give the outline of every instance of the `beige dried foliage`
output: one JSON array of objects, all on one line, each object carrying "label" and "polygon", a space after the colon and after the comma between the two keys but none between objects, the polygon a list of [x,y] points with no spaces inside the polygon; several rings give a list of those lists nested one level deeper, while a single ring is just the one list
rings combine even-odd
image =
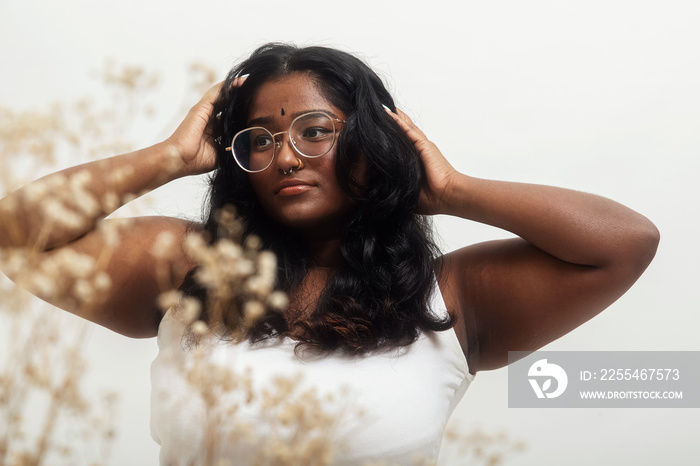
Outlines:
[{"label": "beige dried foliage", "polygon": [[154,89],[158,84],[160,80],[158,73],[146,71],[142,66],[128,65],[118,67],[113,60],[108,60],[103,73],[103,82],[108,86],[127,91],[129,93],[135,93]]},{"label": "beige dried foliage", "polygon": [[[242,340],[253,325],[267,313],[283,311],[287,305],[287,296],[275,288],[277,263],[274,253],[260,250],[261,242],[257,237],[249,237],[244,246],[241,243],[243,228],[232,206],[226,206],[215,214],[219,238],[214,243],[208,242],[204,233],[192,233],[187,236],[185,243],[186,254],[198,265],[193,278],[206,292],[206,310],[200,302],[169,289],[160,297],[159,304],[164,313],[176,305],[179,318],[189,325],[194,336],[198,338],[212,333],[236,341]],[[165,232],[157,238],[151,251],[158,260],[166,259],[175,247],[173,237]],[[198,319],[205,317],[206,323]]]},{"label": "beige dried foliage", "polygon": [[[98,403],[83,395],[81,385],[87,368],[82,351],[88,330],[86,324],[68,320],[58,311],[38,301],[0,274],[0,328],[6,348],[0,359],[0,464],[15,465],[66,464],[106,464],[115,434],[116,395],[108,391]],[[132,144],[124,138],[125,121],[141,112],[139,101],[157,82],[155,75],[139,67],[107,68],[102,84],[116,99],[107,103],[107,109],[98,109],[91,98],[82,99],[74,104],[58,103],[45,109],[17,111],[0,105],[0,195],[6,195],[36,176],[57,170],[68,155],[75,164],[75,157],[84,154],[91,158],[108,156],[131,148]],[[85,170],[67,178],[58,174],[31,185],[22,201],[39,209],[46,219],[39,234],[28,248],[0,250],[0,267],[20,285],[47,299],[63,302],[73,300],[72,306],[81,307],[86,315],[111,285],[111,279],[104,271],[105,264],[119,240],[119,225],[100,227],[107,239],[107,247],[97,259],[68,249],[59,250],[47,257],[41,254],[54,231],[81,230],[98,215],[105,205],[113,207],[115,199],[95,199],[89,192],[90,176]],[[21,235],[20,220],[2,225],[10,235]],[[98,452],[95,459],[86,458],[86,445],[97,444]],[[10,213],[18,207],[18,198],[3,203],[3,208]],[[129,102],[128,112],[117,113],[110,109],[124,102]],[[65,433],[83,425],[82,433],[77,439]],[[129,174],[115,172],[115,183]]]},{"label": "beige dried foliage", "polygon": [[478,427],[465,431],[456,426],[450,426],[445,432],[440,464],[449,465],[476,465],[493,466],[505,464],[511,458],[524,451],[526,447],[525,442],[511,438],[505,431],[492,433],[486,432]]},{"label": "beige dried foliage", "polygon": [[[114,416],[99,414],[105,411],[84,395],[81,384],[87,368],[82,350],[87,334],[86,324],[68,326],[60,313],[38,306],[25,306],[22,310],[12,309],[9,315],[2,315],[2,322],[9,326],[5,343],[8,347],[7,357],[0,369],[0,415],[4,421],[0,423],[0,464],[17,465],[34,465],[55,463],[60,456],[65,459],[85,457],[80,444],[89,445],[95,444],[105,454],[108,450],[112,437],[103,432],[114,432]],[[62,438],[67,427],[85,423],[85,434],[79,439],[65,442]],[[101,416],[100,422],[88,429],[89,418]],[[43,407],[39,413],[36,409],[37,405]],[[109,456],[99,456],[105,459]]]},{"label": "beige dried foliage", "polygon": [[217,72],[209,66],[201,62],[194,62],[189,66],[190,86],[194,91],[198,95],[204,94],[217,80]]},{"label": "beige dried foliage", "polygon": [[[337,429],[348,412],[331,396],[321,396],[313,389],[305,387],[301,376],[276,376],[262,392],[254,387],[253,368],[235,372],[230,368],[220,366],[207,357],[207,347],[203,345],[196,348],[188,365],[183,364],[179,369],[203,402],[205,411],[204,426],[204,443],[201,455],[195,463],[182,463],[206,466],[236,464],[236,458],[231,458],[226,452],[240,451],[250,455],[245,464],[260,466],[279,466],[294,465],[325,466],[334,464],[337,450],[343,446],[336,444]],[[253,421],[250,417],[237,415],[252,410],[256,413]]]},{"label": "beige dried foliage", "polygon": [[[54,166],[56,162],[56,152],[61,140],[61,135],[65,133],[63,114],[64,110],[58,103],[43,111],[17,111],[0,105],[0,188],[4,192],[10,192],[24,183],[31,174],[32,170],[43,165]],[[21,164],[17,163],[19,157],[22,157]]]}]

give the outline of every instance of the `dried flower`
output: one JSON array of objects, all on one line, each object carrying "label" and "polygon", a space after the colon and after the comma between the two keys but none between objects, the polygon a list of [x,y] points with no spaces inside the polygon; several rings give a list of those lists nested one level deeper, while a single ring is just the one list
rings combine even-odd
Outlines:
[{"label": "dried flower", "polygon": [[116,210],[120,207],[121,203],[118,195],[114,192],[107,192],[101,200],[102,209],[106,212],[110,213]]},{"label": "dried flower", "polygon": [[208,325],[204,322],[200,320],[195,322],[192,325],[192,330],[194,334],[198,336],[202,336],[206,334],[207,333],[209,329]]},{"label": "dried flower", "polygon": [[273,291],[268,297],[268,303],[271,308],[278,310],[285,310],[288,304],[288,299],[286,294],[280,291]]},{"label": "dried flower", "polygon": [[159,308],[165,312],[172,308],[176,307],[179,305],[182,298],[182,294],[178,291],[174,290],[168,290],[168,291],[161,293],[158,298],[158,304]]},{"label": "dried flower", "polygon": [[110,277],[107,273],[103,272],[98,272],[95,276],[93,282],[93,286],[96,291],[103,292],[107,291],[112,285],[112,281]]},{"label": "dried flower", "polygon": [[183,297],[181,301],[180,310],[180,315],[183,321],[187,324],[194,322],[201,314],[201,305],[200,301],[194,298],[190,297]]},{"label": "dried flower", "polygon": [[158,259],[166,259],[172,255],[175,244],[175,236],[170,232],[161,232],[157,237],[151,249],[152,254]]}]

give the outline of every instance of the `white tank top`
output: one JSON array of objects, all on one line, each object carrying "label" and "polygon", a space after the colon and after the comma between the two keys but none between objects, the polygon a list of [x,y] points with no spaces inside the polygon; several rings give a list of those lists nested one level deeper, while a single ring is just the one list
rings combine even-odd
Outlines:
[{"label": "white tank top", "polygon": [[[308,357],[294,355],[295,341],[290,339],[273,339],[257,344],[228,342],[219,340],[202,343],[199,350],[184,348],[182,338],[185,328],[171,309],[163,318],[158,333],[159,354],[152,364],[151,430],[154,440],[161,445],[160,464],[171,466],[209,463],[238,465],[261,464],[260,458],[274,449],[306,448],[313,457],[313,436],[321,436],[333,445],[333,464],[358,465],[371,463],[392,464],[433,464],[436,460],[444,429],[450,415],[473,379],[453,328],[443,332],[424,332],[417,341],[406,347],[359,357],[336,354]],[[440,291],[433,294],[431,307],[435,314],[444,315],[446,311]],[[304,420],[301,428],[285,423],[289,418]],[[290,458],[282,464],[312,464],[304,460]],[[264,394],[289,390],[280,400]],[[205,390],[196,388],[192,380],[203,380]],[[298,440],[298,430],[308,433],[305,441]],[[279,405],[297,397],[301,399],[283,407]],[[208,368],[198,373],[197,364],[205,364]],[[274,382],[279,377],[295,383]],[[310,423],[320,425],[320,429],[305,427]]]}]

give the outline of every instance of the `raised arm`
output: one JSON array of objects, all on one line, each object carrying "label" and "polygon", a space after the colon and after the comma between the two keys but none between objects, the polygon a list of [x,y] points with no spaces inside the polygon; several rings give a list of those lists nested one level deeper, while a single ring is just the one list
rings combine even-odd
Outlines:
[{"label": "raised arm", "polygon": [[[160,314],[156,297],[165,289],[179,285],[192,264],[183,252],[182,243],[188,231],[199,226],[177,219],[160,217],[102,220],[108,215],[128,201],[179,177],[203,173],[213,169],[215,164],[215,151],[206,129],[220,84],[208,91],[198,104],[194,106],[178,129],[166,141],[144,149],[67,169],[40,179],[0,199],[0,247],[5,255],[4,272],[41,298],[55,305],[127,336],[146,337],[156,335]],[[167,257],[155,258],[153,248],[159,235],[168,232],[174,246]],[[42,280],[48,272],[60,276],[47,277],[52,283]],[[90,290],[88,286],[97,287],[99,293]]]},{"label": "raised arm", "polygon": [[637,280],[654,256],[659,239],[658,230],[647,218],[613,201],[594,195],[554,187],[477,179],[455,171],[436,147],[400,110],[394,117],[406,132],[421,154],[426,170],[426,182],[421,202],[424,213],[452,215],[502,228],[515,234],[520,238],[476,244],[448,254],[440,281],[448,306],[459,312],[457,332],[463,343],[472,371],[498,368],[507,364],[508,351],[520,350],[533,351],[562,336],[603,310],[618,298]]}]

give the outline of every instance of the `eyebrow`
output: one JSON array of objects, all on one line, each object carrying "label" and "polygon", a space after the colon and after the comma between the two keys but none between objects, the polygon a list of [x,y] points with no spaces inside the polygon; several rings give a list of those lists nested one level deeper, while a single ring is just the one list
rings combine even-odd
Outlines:
[{"label": "eyebrow", "polygon": [[247,124],[249,126],[254,126],[263,125],[267,124],[272,123],[273,119],[272,117],[268,116],[264,117],[261,117],[250,120]]},{"label": "eyebrow", "polygon": [[[304,114],[316,112],[321,112],[329,114],[332,118],[341,119],[335,113],[330,110],[326,109],[308,109],[288,114],[293,119]],[[253,126],[264,125],[272,123],[275,119],[271,116],[266,116],[253,119],[248,122],[248,127]]]}]

